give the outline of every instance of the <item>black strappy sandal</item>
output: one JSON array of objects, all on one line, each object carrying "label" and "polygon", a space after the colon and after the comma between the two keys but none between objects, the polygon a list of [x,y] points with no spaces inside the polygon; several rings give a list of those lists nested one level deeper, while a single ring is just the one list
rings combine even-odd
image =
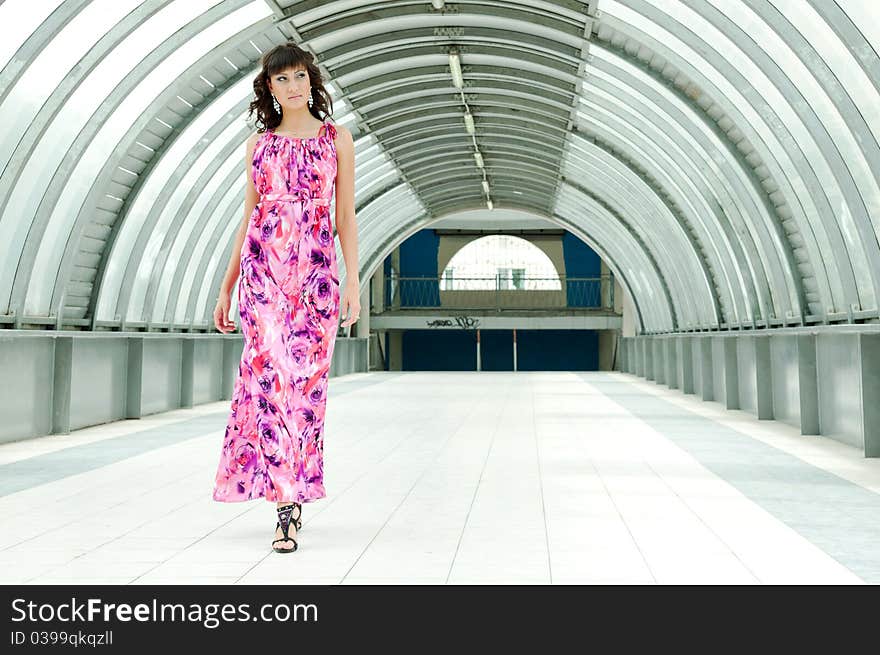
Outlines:
[{"label": "black strappy sandal", "polygon": [[302,510],[302,505],[297,503],[298,510],[298,514],[295,519],[295,523],[297,531],[298,532],[302,530],[302,522],[301,518]]},{"label": "black strappy sandal", "polygon": [[[279,520],[275,528],[281,527],[284,537],[273,540],[273,550],[279,553],[289,553],[297,550],[298,545],[295,539],[289,537],[289,529],[294,508],[298,510],[298,514],[294,521],[298,521],[301,513],[301,506],[298,502],[277,507],[277,511]],[[293,548],[278,548],[274,544],[280,541],[293,541]]]}]

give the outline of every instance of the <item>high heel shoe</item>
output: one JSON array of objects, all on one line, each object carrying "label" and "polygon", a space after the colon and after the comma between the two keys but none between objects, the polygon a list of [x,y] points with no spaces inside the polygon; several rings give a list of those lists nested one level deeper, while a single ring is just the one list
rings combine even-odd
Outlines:
[{"label": "high heel shoe", "polygon": [[[281,527],[284,537],[273,540],[273,550],[280,553],[288,553],[297,550],[298,546],[297,541],[293,538],[289,536],[289,529],[291,522],[294,509],[298,510],[298,516],[292,520],[296,521],[301,513],[301,506],[298,502],[277,507],[277,511],[279,520],[275,528]],[[289,541],[293,542],[293,548],[278,548],[274,544],[280,541]]]}]

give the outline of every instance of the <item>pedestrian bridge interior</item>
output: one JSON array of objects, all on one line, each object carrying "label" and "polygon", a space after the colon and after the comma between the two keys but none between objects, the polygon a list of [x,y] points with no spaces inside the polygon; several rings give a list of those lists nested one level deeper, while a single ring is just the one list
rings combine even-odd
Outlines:
[{"label": "pedestrian bridge interior", "polygon": [[[880,579],[880,184],[880,23],[872,3],[861,0],[299,0],[7,0],[0,5],[0,67],[0,372],[8,382],[0,401],[0,583],[236,584],[483,583],[879,583]],[[218,333],[211,317],[241,217],[245,186],[242,149],[255,128],[245,118],[263,53],[288,41],[313,52],[333,101],[332,121],[353,133],[361,319],[337,335],[328,393],[325,482],[329,498],[305,504],[297,554],[280,559],[271,550],[274,503],[222,504],[211,500],[211,486],[242,348],[242,332]],[[335,235],[341,288],[346,284],[345,260]]]}]

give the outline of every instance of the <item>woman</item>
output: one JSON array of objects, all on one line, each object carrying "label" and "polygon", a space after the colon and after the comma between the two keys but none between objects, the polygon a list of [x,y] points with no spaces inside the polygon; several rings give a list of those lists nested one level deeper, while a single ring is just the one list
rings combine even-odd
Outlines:
[{"label": "woman", "polygon": [[[332,102],[310,53],[289,42],[266,53],[254,85],[255,96],[249,111],[264,128],[249,137],[246,146],[246,187],[244,216],[214,312],[216,329],[225,333],[235,329],[229,315],[232,288],[239,279],[238,300],[244,343],[212,499],[225,503],[262,498],[275,503],[278,515],[273,550],[284,553],[297,550],[296,530],[301,528],[302,503],[323,498],[323,431],[329,371],[341,307],[348,315],[341,327],[351,326],[358,319],[360,308],[354,192],[354,148],[351,133],[343,126],[335,126],[326,119],[332,112]],[[336,223],[347,272],[346,284],[341,297],[329,204],[334,184],[336,189]]]}]

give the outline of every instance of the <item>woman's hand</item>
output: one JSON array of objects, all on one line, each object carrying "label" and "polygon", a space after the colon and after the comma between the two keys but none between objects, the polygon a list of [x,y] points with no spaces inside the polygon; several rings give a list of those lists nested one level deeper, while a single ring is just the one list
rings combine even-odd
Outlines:
[{"label": "woman's hand", "polygon": [[223,333],[232,332],[235,328],[235,323],[229,320],[229,314],[231,301],[229,295],[221,293],[214,310],[213,316],[216,329]]},{"label": "woman's hand", "polygon": [[359,300],[360,293],[359,284],[356,280],[351,282],[346,282],[345,289],[341,301],[340,306],[341,316],[349,315],[341,324],[341,327],[346,327],[353,324],[358,320],[361,307]]}]

